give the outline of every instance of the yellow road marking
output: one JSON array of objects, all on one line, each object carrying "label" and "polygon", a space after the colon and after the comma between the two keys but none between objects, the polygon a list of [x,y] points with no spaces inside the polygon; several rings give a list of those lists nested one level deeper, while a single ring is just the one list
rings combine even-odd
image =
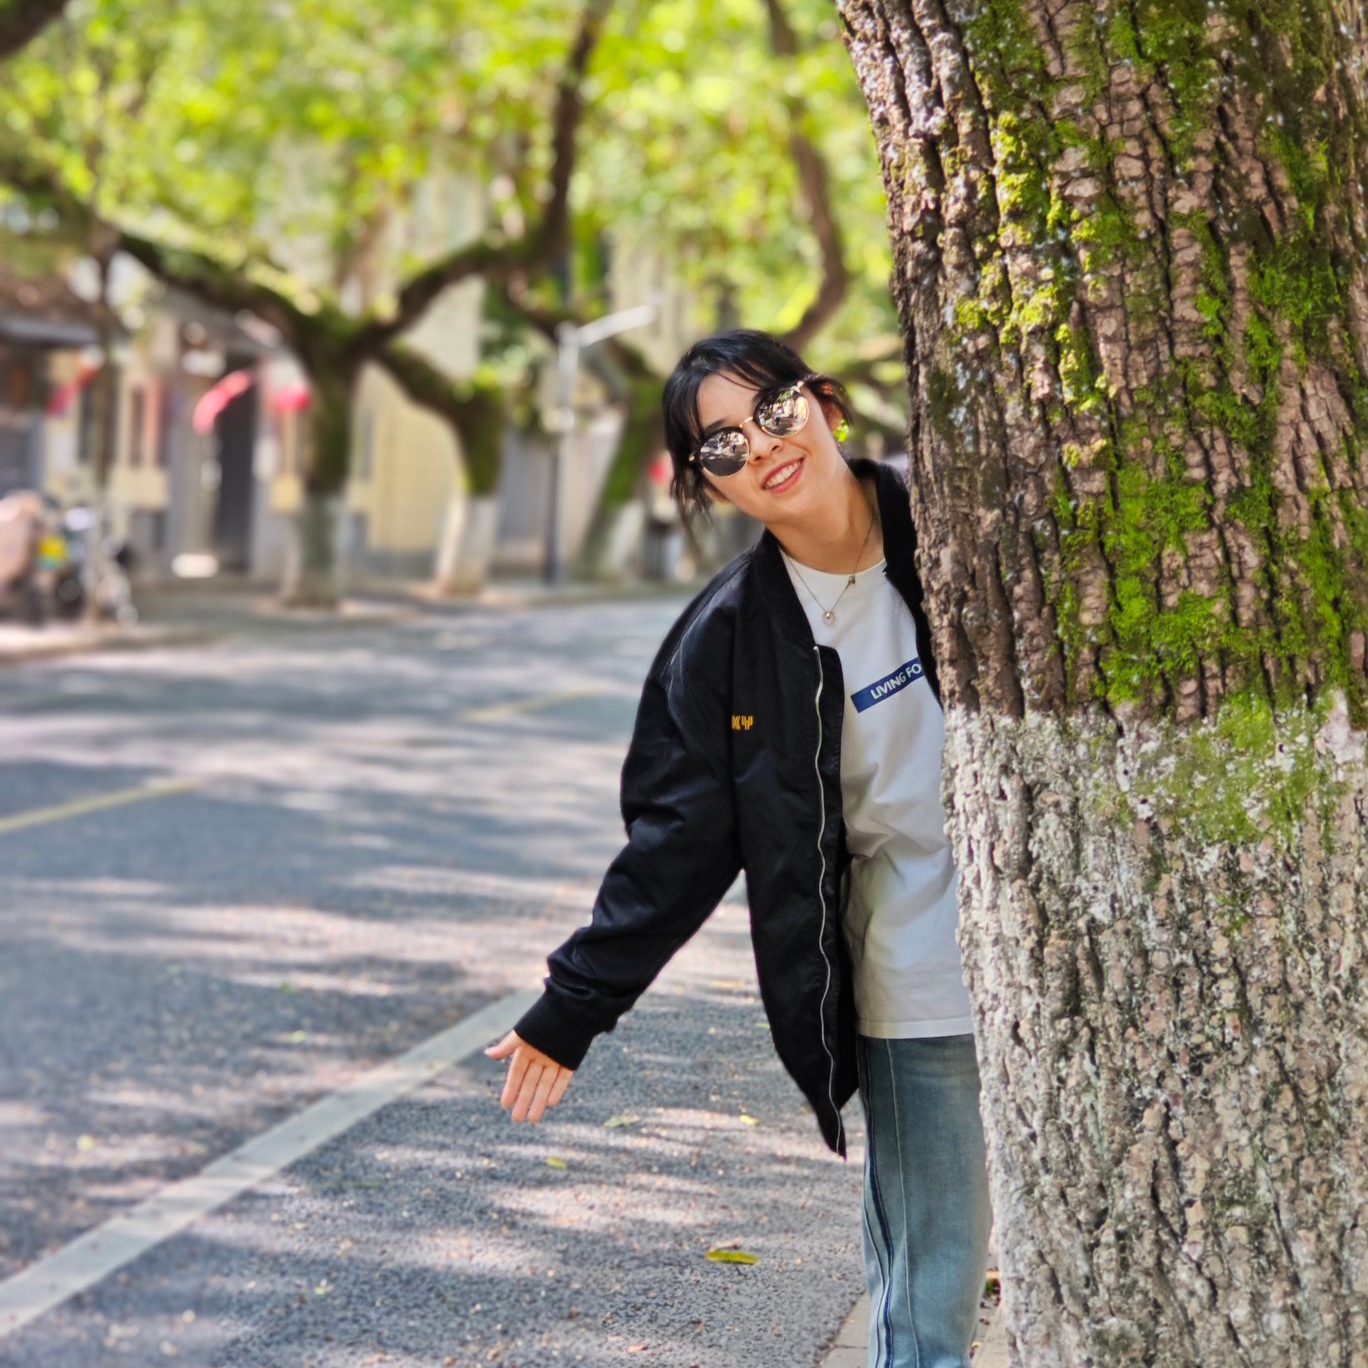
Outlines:
[{"label": "yellow road marking", "polygon": [[585,687],[553,694],[537,695],[500,704],[479,708],[460,714],[458,721],[480,723],[501,720],[508,717],[553,706],[559,703],[599,693],[597,689]]},{"label": "yellow road marking", "polygon": [[178,779],[159,782],[82,799],[63,804],[0,818],[0,835],[96,811],[187,791],[198,787],[198,781],[191,779]]}]

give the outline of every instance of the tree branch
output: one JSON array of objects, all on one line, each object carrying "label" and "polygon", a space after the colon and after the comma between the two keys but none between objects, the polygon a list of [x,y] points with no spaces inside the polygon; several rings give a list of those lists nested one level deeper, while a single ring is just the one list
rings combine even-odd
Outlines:
[{"label": "tree branch", "polygon": [[[799,183],[810,213],[813,231],[821,252],[823,275],[817,294],[796,326],[783,339],[799,353],[838,310],[849,288],[850,276],[844,257],[843,236],[832,209],[830,180],[824,156],[802,130],[807,107],[800,95],[786,97],[791,127],[789,139],[790,154],[798,173]],[[770,24],[772,46],[776,56],[790,62],[798,53],[797,37],[779,0],[764,0]]]},{"label": "tree branch", "polygon": [[7,57],[20,49],[61,14],[69,0],[0,0],[0,59]]},{"label": "tree branch", "polygon": [[576,155],[578,134],[584,111],[583,85],[589,63],[600,36],[612,0],[586,0],[578,33],[559,82],[553,121],[553,158],[546,209],[537,225],[512,241],[496,229],[420,271],[401,288],[394,313],[385,319],[373,318],[364,323],[359,341],[363,351],[371,354],[412,326],[441,293],[473,275],[491,281],[522,270],[533,270],[565,250],[569,234],[569,188]]},{"label": "tree branch", "polygon": [[354,325],[332,305],[323,302],[314,310],[291,298],[288,291],[254,279],[201,251],[163,244],[102,218],[93,208],[66,188],[55,174],[10,148],[0,153],[0,180],[26,196],[53,206],[64,219],[88,233],[100,233],[112,248],[125,252],[161,281],[187,290],[209,304],[231,311],[248,310],[275,326],[303,360],[321,350],[316,344],[325,332],[341,341]]},{"label": "tree branch", "polygon": [[399,342],[390,342],[370,358],[394,379],[413,403],[450,423],[459,426],[462,404],[455,381],[411,348]]},{"label": "tree branch", "polygon": [[253,279],[201,251],[163,245],[124,228],[116,228],[118,248],[132,257],[163,282],[185,289],[206,303],[234,312],[246,309],[277,328],[291,348],[305,361],[319,350],[309,343],[326,328],[341,338],[352,325],[334,306],[324,303],[312,311],[290,298],[288,292]]},{"label": "tree branch", "polygon": [[549,260],[565,252],[569,238],[569,189],[577,153],[578,135],[585,108],[583,88],[588,66],[600,37],[612,0],[586,0],[577,37],[559,82],[552,126],[553,159],[549,182],[550,195],[542,220],[532,234],[534,260]]}]

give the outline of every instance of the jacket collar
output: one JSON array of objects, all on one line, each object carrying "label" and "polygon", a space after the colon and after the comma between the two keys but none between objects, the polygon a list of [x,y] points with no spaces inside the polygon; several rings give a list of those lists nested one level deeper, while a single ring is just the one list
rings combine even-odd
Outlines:
[{"label": "jacket collar", "polygon": [[[915,534],[911,518],[907,487],[893,466],[858,457],[850,462],[851,471],[862,481],[874,480],[884,545],[885,575],[906,598],[920,597],[915,565]],[[782,549],[777,538],[767,529],[756,546],[754,560],[763,594],[769,607],[789,635],[808,645],[813,641],[811,628],[784,562]]]}]

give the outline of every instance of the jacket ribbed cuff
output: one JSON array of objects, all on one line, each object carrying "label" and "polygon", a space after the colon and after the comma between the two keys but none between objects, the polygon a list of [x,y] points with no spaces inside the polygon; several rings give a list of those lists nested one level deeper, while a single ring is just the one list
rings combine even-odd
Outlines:
[{"label": "jacket ribbed cuff", "polygon": [[582,1013],[575,1011],[548,990],[519,1020],[513,1028],[520,1038],[545,1054],[566,1069],[576,1070],[583,1061],[593,1040],[600,1031],[585,1023]]}]

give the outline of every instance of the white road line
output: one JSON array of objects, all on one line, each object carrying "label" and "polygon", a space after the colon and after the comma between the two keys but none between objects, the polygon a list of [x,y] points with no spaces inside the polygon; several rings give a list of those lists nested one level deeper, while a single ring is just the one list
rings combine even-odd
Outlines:
[{"label": "white road line", "polygon": [[416,1089],[442,1069],[460,1061],[504,1034],[540,994],[522,991],[499,1000],[374,1070],[212,1163],[196,1175],[177,1182],[85,1234],[48,1257],[0,1283],[0,1340],[94,1284],[227,1202],[270,1177],[385,1106]]},{"label": "white road line", "polygon": [[466,711],[456,719],[461,722],[482,723],[496,721],[522,713],[543,709],[560,703],[598,694],[600,690],[589,687],[581,687],[561,692],[538,695]]}]

